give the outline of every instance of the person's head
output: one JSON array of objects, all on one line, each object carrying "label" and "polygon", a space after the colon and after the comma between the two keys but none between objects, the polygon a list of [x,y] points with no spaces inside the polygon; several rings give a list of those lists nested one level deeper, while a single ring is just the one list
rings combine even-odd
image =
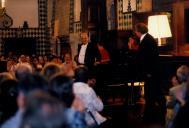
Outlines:
[{"label": "person's head", "polygon": [[55,98],[51,96],[47,93],[43,91],[39,90],[34,90],[36,91],[33,91],[27,96],[26,101],[26,107],[25,111],[23,115],[23,119],[21,123],[21,128],[27,128],[25,127],[34,128],[70,128],[65,126],[65,118],[67,118],[68,117],[64,117],[64,112],[65,110],[63,105]]},{"label": "person's head", "polygon": [[26,62],[29,63],[31,62],[30,56],[26,56]]},{"label": "person's head", "polygon": [[134,36],[130,36],[128,42],[128,48],[132,50],[138,50],[138,45],[139,47],[138,41],[138,37],[137,39],[136,35],[132,35]]},{"label": "person's head", "polygon": [[19,59],[21,63],[22,61],[22,63],[25,62],[26,62],[26,56],[25,55],[21,55]]},{"label": "person's head", "polygon": [[184,65],[181,66],[177,69],[176,74],[177,78],[180,83],[184,82],[188,82],[187,81],[189,77],[189,70],[188,66]]},{"label": "person's head", "polygon": [[47,56],[44,56],[43,58],[45,63],[49,61]]},{"label": "person's head", "polygon": [[78,82],[82,82],[87,83],[88,81],[89,76],[87,75],[89,75],[87,67],[81,66],[79,66],[79,67],[75,69],[75,81]]},{"label": "person's head", "polygon": [[17,66],[15,70],[15,75],[18,80],[24,79],[27,75],[29,75],[33,73],[33,70],[30,64],[26,63],[22,63],[18,65]]},{"label": "person's head", "polygon": [[103,42],[98,42],[97,45],[98,48],[103,48],[104,46]]},{"label": "person's head", "polygon": [[72,58],[70,53],[66,53],[64,56],[64,60],[67,64],[68,63],[72,61]]},{"label": "person's head", "polygon": [[38,58],[39,64],[44,65],[44,60],[42,56],[39,56]]},{"label": "person's head", "polygon": [[25,77],[25,78],[19,81],[18,86],[18,94],[17,101],[18,107],[22,109],[25,108],[25,99],[26,97],[31,91],[36,90],[43,90],[47,91],[48,87],[48,83],[47,82],[41,75],[37,74],[32,74]]},{"label": "person's head", "polygon": [[82,32],[80,35],[82,44],[87,44],[89,41],[89,37],[87,32]]},{"label": "person's head", "polygon": [[66,107],[71,107],[72,103],[74,99],[73,87],[73,83],[72,79],[61,74],[59,74],[55,76],[50,80],[50,85],[49,89],[51,94],[62,101]]},{"label": "person's head", "polygon": [[56,74],[61,72],[61,68],[58,64],[52,63],[49,63],[45,64],[45,65],[41,73],[43,74],[41,75],[45,75],[44,76],[47,80],[51,79],[52,76]]},{"label": "person's head", "polygon": [[144,34],[148,32],[148,28],[146,24],[142,23],[137,23],[139,24],[136,24],[135,28],[135,32],[136,34],[139,38]]}]

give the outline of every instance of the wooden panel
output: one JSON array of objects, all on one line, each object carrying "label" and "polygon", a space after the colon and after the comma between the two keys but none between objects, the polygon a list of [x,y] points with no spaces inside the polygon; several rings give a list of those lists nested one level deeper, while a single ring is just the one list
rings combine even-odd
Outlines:
[{"label": "wooden panel", "polygon": [[174,46],[176,54],[177,55],[186,55],[187,51],[185,47],[187,47],[187,45],[189,45],[186,41],[185,34],[185,25],[184,20],[185,22],[185,17],[183,16],[185,16],[184,12],[186,8],[189,8],[189,1],[182,1],[180,2],[175,2],[173,5],[173,32]]}]

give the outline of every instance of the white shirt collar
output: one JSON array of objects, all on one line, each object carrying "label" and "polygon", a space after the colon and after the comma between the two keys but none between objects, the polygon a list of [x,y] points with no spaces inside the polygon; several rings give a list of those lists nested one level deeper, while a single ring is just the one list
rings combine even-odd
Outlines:
[{"label": "white shirt collar", "polygon": [[140,38],[140,42],[142,42],[142,41],[147,33],[143,34]]},{"label": "white shirt collar", "polygon": [[85,44],[82,43],[82,46],[87,46],[89,42]]},{"label": "white shirt collar", "polygon": [[86,51],[88,44],[89,43],[85,44],[82,44],[79,54],[78,61],[80,64],[85,64],[85,57]]}]

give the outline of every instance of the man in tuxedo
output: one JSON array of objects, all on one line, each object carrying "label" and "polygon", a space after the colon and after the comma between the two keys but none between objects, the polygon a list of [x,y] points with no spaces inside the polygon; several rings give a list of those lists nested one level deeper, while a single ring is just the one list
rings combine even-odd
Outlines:
[{"label": "man in tuxedo", "polygon": [[89,42],[89,37],[87,32],[82,32],[80,36],[81,36],[81,40],[82,44],[78,46],[78,57],[77,62],[79,65],[83,65],[87,67],[90,73],[91,76],[93,74],[94,76],[94,69],[95,63],[99,61],[100,59],[100,54],[98,50],[97,45],[93,44],[95,43]]},{"label": "man in tuxedo", "polygon": [[135,27],[135,32],[138,38],[139,36],[140,40],[140,41],[137,54],[137,59],[139,70],[140,78],[142,78],[143,79],[145,83],[144,87],[145,99],[144,121],[148,121],[146,122],[157,120],[162,122],[160,123],[164,123],[165,114],[166,110],[165,102],[165,98],[163,94],[162,89],[159,83],[159,72],[158,74],[159,68],[159,53],[157,43],[155,39],[148,33],[148,29],[146,25],[143,23],[137,23]]}]

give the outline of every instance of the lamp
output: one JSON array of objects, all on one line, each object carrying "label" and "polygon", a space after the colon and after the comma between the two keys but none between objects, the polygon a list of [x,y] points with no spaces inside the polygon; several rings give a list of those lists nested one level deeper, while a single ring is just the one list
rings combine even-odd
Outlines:
[{"label": "lamp", "polygon": [[151,34],[154,38],[158,38],[158,46],[161,46],[162,45],[161,38],[172,37],[172,36],[169,23],[168,20],[167,15],[155,15],[153,16],[149,16],[148,19],[148,24],[149,34]]}]

